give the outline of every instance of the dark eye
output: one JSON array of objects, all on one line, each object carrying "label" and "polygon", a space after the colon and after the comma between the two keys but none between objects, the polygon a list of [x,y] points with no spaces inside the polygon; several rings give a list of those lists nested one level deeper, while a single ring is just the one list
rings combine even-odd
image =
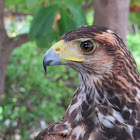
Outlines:
[{"label": "dark eye", "polygon": [[95,47],[95,46],[94,42],[93,42],[89,40],[87,41],[85,41],[80,44],[80,47],[82,52],[87,54],[93,51],[94,51]]}]

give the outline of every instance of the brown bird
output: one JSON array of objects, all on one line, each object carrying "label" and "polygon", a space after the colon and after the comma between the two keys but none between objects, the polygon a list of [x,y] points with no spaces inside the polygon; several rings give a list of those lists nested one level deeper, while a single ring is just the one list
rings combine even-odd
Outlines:
[{"label": "brown bird", "polygon": [[140,78],[135,61],[132,55],[119,36],[109,29],[104,27],[92,26],[81,26],[79,29],[68,32],[61,36],[59,41],[47,51],[44,57],[43,63],[45,70],[47,66],[64,64],[69,66],[77,72],[79,80],[78,86],[74,94],[71,102],[66,111],[64,118],[60,121],[49,126],[41,132],[39,134],[35,140],[140,140]]}]

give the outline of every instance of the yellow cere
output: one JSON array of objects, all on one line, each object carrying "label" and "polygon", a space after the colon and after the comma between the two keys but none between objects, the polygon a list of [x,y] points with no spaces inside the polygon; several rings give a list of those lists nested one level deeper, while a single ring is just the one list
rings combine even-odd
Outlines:
[{"label": "yellow cere", "polygon": [[54,53],[58,54],[60,57],[62,62],[66,61],[64,60],[68,61],[67,60],[80,62],[84,62],[85,59],[83,58],[82,57],[79,52],[79,48],[78,45],[80,44],[75,41],[64,42],[64,40],[61,40],[55,44],[51,47],[53,49]]}]

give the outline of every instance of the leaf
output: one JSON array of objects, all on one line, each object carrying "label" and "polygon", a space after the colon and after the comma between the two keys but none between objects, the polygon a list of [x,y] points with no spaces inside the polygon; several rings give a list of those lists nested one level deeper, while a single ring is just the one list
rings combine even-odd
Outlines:
[{"label": "leaf", "polygon": [[76,23],[75,23],[73,18],[71,17],[66,8],[61,8],[60,13],[61,14],[61,18],[58,23],[60,34],[61,35],[66,32],[71,30],[76,29]]},{"label": "leaf", "polygon": [[140,0],[131,0],[130,7],[130,12],[140,12]]},{"label": "leaf", "polygon": [[13,1],[9,0],[6,0],[5,3],[5,7],[8,7],[9,10],[13,10],[16,11],[17,6],[19,10],[20,9],[21,12],[24,8],[25,10],[26,4],[25,0],[11,0]]},{"label": "leaf", "polygon": [[[58,6],[56,5],[50,5],[52,6],[48,6],[47,8],[41,8],[41,9],[35,16],[31,24],[29,33],[29,37],[31,41],[37,41],[37,43],[39,43],[40,45],[39,41],[40,43],[40,40],[43,40],[44,42],[41,43],[43,45],[43,43],[45,44],[44,45],[47,44],[46,42],[49,40],[46,38],[49,38],[51,33],[53,32],[53,25],[56,14],[58,10]],[[41,45],[40,47],[42,47]]]},{"label": "leaf", "polygon": [[131,5],[134,4],[139,5],[140,7],[140,0],[131,0]]},{"label": "leaf", "polygon": [[78,28],[82,25],[86,25],[87,23],[85,15],[81,6],[79,6],[69,5],[68,8],[69,8],[71,13],[74,18],[74,20],[76,24],[76,28]]},{"label": "leaf", "polygon": [[55,31],[52,29],[53,30],[49,30],[48,35],[40,37],[37,39],[36,40],[37,46],[41,47],[42,48],[52,45],[50,44],[57,38],[56,34],[57,35]]},{"label": "leaf", "polygon": [[136,12],[134,13],[130,13],[129,15],[129,19],[132,24],[136,24],[140,25],[140,12]]},{"label": "leaf", "polygon": [[60,12],[61,16],[61,18],[59,22],[59,27],[60,35],[61,35],[66,32],[71,30],[79,28],[82,24],[83,25],[87,24],[86,20],[85,15],[81,7],[82,6],[78,6],[70,5],[70,4],[66,6],[68,8],[61,8]]},{"label": "leaf", "polygon": [[27,8],[32,9],[37,9],[39,4],[39,1],[37,0],[26,0],[26,2]]},{"label": "leaf", "polygon": [[66,4],[70,5],[69,4],[80,6],[78,5],[82,5],[85,0],[59,0],[55,1],[56,3],[68,5]]}]

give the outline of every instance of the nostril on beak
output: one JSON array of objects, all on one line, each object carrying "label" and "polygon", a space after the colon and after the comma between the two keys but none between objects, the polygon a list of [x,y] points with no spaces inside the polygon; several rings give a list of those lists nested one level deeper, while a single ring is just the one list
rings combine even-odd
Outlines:
[{"label": "nostril on beak", "polygon": [[58,48],[54,50],[59,51],[60,51],[60,48]]},{"label": "nostril on beak", "polygon": [[61,59],[58,54],[54,53],[53,49],[51,47],[45,54],[44,56],[43,63],[44,70],[46,71],[48,65],[49,66],[58,65],[60,63]]}]

